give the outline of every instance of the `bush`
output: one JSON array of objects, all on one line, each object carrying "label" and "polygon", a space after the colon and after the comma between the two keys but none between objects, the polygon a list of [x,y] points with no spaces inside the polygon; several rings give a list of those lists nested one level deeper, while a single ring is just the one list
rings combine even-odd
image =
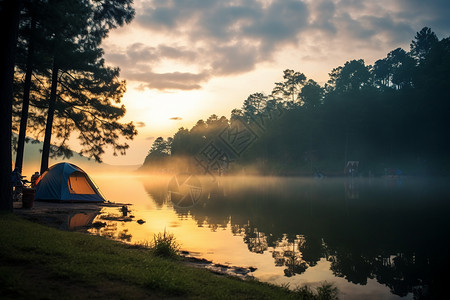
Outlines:
[{"label": "bush", "polygon": [[332,284],[325,282],[319,287],[317,287],[317,291],[318,297],[320,300],[337,300],[338,298],[338,294],[339,292],[337,287]]},{"label": "bush", "polygon": [[[310,300],[339,300],[338,296],[339,292],[338,288],[336,287],[332,284],[325,282],[320,286],[316,288],[316,292],[309,287],[305,285],[305,286],[295,288],[294,291],[299,299]],[[282,287],[285,288],[287,287]]]},{"label": "bush", "polygon": [[151,249],[156,256],[172,258],[177,258],[179,257],[178,253],[180,246],[177,242],[173,234],[168,233],[167,234],[165,230],[164,233],[159,233],[154,235],[153,241],[151,244]]}]

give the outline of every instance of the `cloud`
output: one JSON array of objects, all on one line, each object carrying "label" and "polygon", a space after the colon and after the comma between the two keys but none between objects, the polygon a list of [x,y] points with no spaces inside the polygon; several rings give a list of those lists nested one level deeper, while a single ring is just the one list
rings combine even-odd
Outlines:
[{"label": "cloud", "polygon": [[173,90],[187,90],[200,89],[204,83],[217,76],[225,76],[245,73],[256,69],[259,64],[272,61],[277,54],[289,46],[309,53],[299,53],[298,57],[311,57],[315,54],[310,49],[319,49],[319,57],[334,55],[338,53],[358,53],[369,49],[394,49],[402,45],[408,45],[415,33],[425,26],[431,26],[434,31],[448,33],[450,29],[450,7],[445,0],[432,0],[428,1],[410,0],[393,1],[389,0],[370,1],[350,0],[249,0],[245,1],[237,0],[230,1],[216,0],[155,0],[151,1],[136,1],[139,8],[134,23],[145,35],[141,40],[149,42],[133,43],[124,47],[114,46],[106,49],[108,61],[120,66],[126,79],[140,82],[143,89]]},{"label": "cloud", "polygon": [[210,75],[206,72],[196,74],[187,72],[183,73],[182,72],[164,73],[158,73],[148,70],[149,71],[133,72],[126,72],[125,75],[127,79],[143,82],[140,86],[141,90],[146,88],[150,89],[167,90],[192,90],[201,88],[201,83],[207,81]]},{"label": "cloud", "polygon": [[182,120],[182,118],[180,117],[171,117],[170,120]]},{"label": "cloud", "polygon": [[216,75],[226,75],[237,74],[245,72],[250,71],[254,68],[258,60],[259,56],[257,47],[250,45],[246,45],[242,47],[238,47],[234,45],[233,46],[223,47],[219,47],[211,54],[212,60],[211,64],[212,66],[212,72]]},{"label": "cloud", "polygon": [[440,38],[445,38],[449,36],[450,26],[450,6],[448,0],[431,0],[427,1],[411,0],[400,0],[403,10],[400,15],[406,20],[409,20],[414,26],[415,30],[417,31],[426,26],[431,27],[434,32],[441,34]]},{"label": "cloud", "polygon": [[147,125],[143,122],[139,121],[140,122],[136,122],[136,126],[140,128],[144,127]]},{"label": "cloud", "polygon": [[147,137],[146,136],[145,140],[150,140],[150,141],[155,139],[155,137],[151,136]]},{"label": "cloud", "polygon": [[[122,76],[129,80],[139,81],[141,88],[165,90],[187,90],[200,89],[204,83],[213,77],[240,74],[254,70],[257,64],[271,59],[276,50],[286,44],[295,44],[298,40],[297,35],[307,24],[307,5],[301,1],[295,0],[274,1],[265,3],[258,1],[227,1],[211,0],[207,1],[193,0],[179,0],[165,1],[156,0],[140,3],[135,22],[150,35],[163,35],[165,39],[156,39],[159,43],[135,43],[122,48],[117,46],[107,49],[107,60],[122,67]],[[176,69],[165,72],[155,72],[169,65],[175,65],[192,71],[183,71]]]},{"label": "cloud", "polygon": [[110,62],[123,65],[128,68],[133,67],[139,64],[143,64],[148,65],[160,62],[165,59],[177,59],[185,61],[195,61],[197,56],[196,52],[190,50],[185,47],[180,47],[167,45],[149,46],[142,43],[134,43],[129,45],[123,49],[121,49],[116,46],[107,48],[106,58]]}]

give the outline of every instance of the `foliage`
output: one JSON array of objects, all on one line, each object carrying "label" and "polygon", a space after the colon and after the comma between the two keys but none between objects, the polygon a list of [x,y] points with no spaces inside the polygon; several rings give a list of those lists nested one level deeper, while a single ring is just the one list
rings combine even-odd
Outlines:
[{"label": "foliage", "polygon": [[411,56],[417,59],[419,63],[424,60],[431,49],[435,46],[438,41],[438,39],[435,33],[431,31],[431,29],[427,27],[423,27],[421,31],[416,34],[415,38],[412,42],[410,46]]},{"label": "foliage", "polygon": [[153,253],[157,256],[169,258],[175,258],[180,257],[178,253],[180,246],[177,242],[173,234],[167,233],[164,229],[164,233],[159,233],[154,235],[153,240],[150,247],[151,247]]},{"label": "foliage", "polygon": [[312,289],[307,286],[298,287],[293,290],[299,295],[301,299],[305,299],[330,300],[335,300],[339,299],[338,296],[338,288],[329,283],[325,282],[318,287],[317,288],[317,292],[316,294],[310,290]]},{"label": "foliage", "polygon": [[334,284],[326,283],[326,282],[317,288],[318,295],[318,299],[323,300],[327,299],[332,300],[337,300],[338,298],[338,288],[333,285]]},{"label": "foliage", "polygon": [[299,104],[299,99],[298,95],[303,85],[306,80],[306,76],[302,73],[289,69],[287,69],[282,73],[284,73],[283,77],[284,81],[275,83],[275,86],[272,92],[272,95],[281,101],[286,101],[290,107],[294,105]]}]

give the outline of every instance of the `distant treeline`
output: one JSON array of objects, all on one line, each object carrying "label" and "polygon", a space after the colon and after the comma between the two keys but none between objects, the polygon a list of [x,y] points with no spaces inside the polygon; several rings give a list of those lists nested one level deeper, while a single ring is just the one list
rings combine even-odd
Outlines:
[{"label": "distant treeline", "polygon": [[373,65],[366,65],[363,59],[349,61],[329,72],[329,81],[323,86],[299,72],[284,70],[283,82],[276,82],[271,94],[257,93],[251,94],[244,102],[242,108],[232,110],[230,119],[213,115],[205,121],[199,120],[192,129],[181,128],[169,139],[160,137],[155,140],[146,158],[142,169],[159,171],[164,170],[197,170],[215,174],[223,172],[249,172],[257,171],[263,174],[290,175],[321,173],[332,175],[342,174],[348,161],[359,161],[359,174],[383,175],[388,169],[401,169],[403,174],[420,175],[447,175],[450,165],[450,75],[450,37],[439,40],[430,28],[426,27],[416,34],[408,52],[400,48],[393,50]]}]

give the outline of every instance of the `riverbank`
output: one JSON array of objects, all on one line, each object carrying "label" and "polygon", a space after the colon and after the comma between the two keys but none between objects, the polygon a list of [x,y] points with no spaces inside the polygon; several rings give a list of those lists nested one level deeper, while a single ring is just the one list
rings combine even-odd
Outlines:
[{"label": "riverbank", "polygon": [[172,260],[155,256],[149,249],[128,245],[96,236],[60,230],[26,220],[12,214],[1,215],[0,224],[0,293],[1,299],[78,299],[83,298],[112,299],[157,299],[161,298],[222,299],[314,299],[329,294],[325,288],[319,290],[319,295],[304,288],[295,291],[251,280],[244,280],[211,272],[207,270],[190,266],[182,260]]}]

